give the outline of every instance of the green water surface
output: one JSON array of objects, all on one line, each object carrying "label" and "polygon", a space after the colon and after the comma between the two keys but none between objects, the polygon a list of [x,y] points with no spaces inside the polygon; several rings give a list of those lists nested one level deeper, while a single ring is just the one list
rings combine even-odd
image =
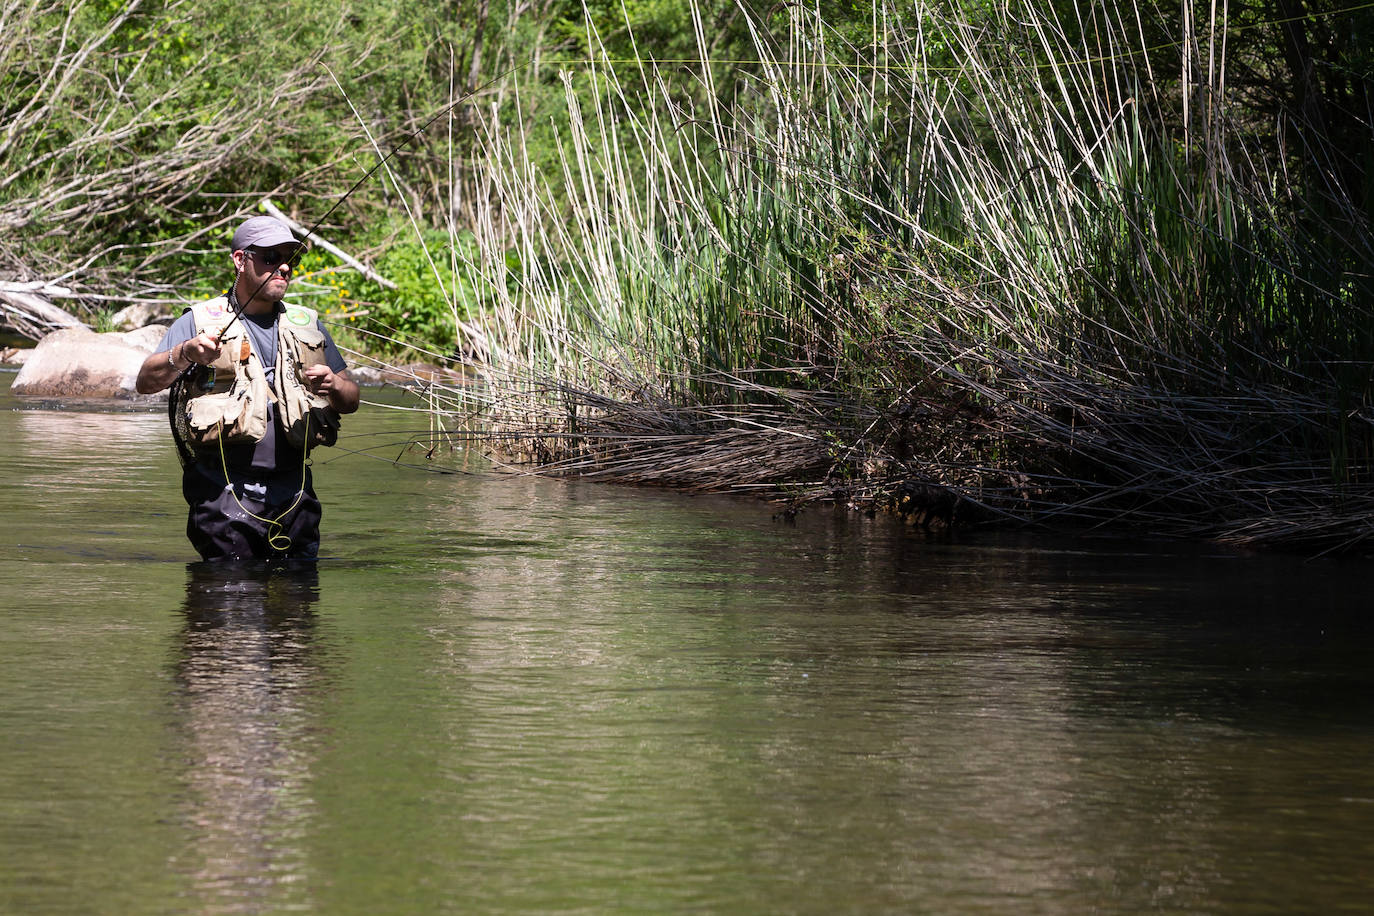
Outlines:
[{"label": "green water surface", "polygon": [[404,442],[428,427],[424,417],[371,405],[347,422],[339,449],[316,460],[317,488],[326,507],[321,561],[312,569],[209,568],[192,562],[165,418],[155,410],[39,409],[2,393],[0,409],[0,912],[19,914],[323,913],[1266,913],[1368,911],[1374,900],[1374,720],[1368,564],[1242,555],[1207,546],[1060,540],[1041,535],[970,535],[947,541],[914,537],[886,521],[813,511],[786,525],[764,504],[544,480],[491,471],[459,454],[443,462],[472,472],[442,475],[393,464],[428,461]]}]

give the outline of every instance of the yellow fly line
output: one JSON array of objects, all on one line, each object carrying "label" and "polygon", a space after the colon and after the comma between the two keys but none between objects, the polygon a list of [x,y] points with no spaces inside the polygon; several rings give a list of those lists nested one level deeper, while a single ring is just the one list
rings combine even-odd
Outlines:
[{"label": "yellow fly line", "polygon": [[[243,505],[232,485],[228,469],[223,440],[223,420],[218,422],[220,434],[217,438],[222,470],[230,493],[241,510],[248,516],[267,525],[267,542],[273,549],[285,552],[291,548],[291,538],[282,532],[283,526],[282,520],[295,510],[302,500],[306,487],[306,472],[309,465],[308,448],[303,450],[300,487],[292,503],[276,517],[270,519],[256,514]],[[305,415],[305,441],[309,443],[309,411]]]}]

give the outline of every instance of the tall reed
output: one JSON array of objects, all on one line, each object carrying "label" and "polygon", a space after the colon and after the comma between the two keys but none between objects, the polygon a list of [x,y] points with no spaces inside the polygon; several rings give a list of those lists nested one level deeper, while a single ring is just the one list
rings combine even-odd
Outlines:
[{"label": "tall reed", "polygon": [[567,124],[558,174],[539,174],[524,151],[519,106],[489,111],[482,122],[484,218],[474,227],[482,254],[465,268],[498,303],[473,352],[486,384],[457,393],[509,456],[548,471],[874,506],[934,492],[951,498],[964,519],[1084,524],[1325,549],[1354,549],[1370,534],[1371,368],[1370,278],[1353,269],[1371,250],[1367,220],[1328,251],[1288,204],[1284,165],[1229,119],[1220,67],[1202,83],[1172,87],[1185,98],[1210,93],[1205,130],[1191,114],[1182,136],[1162,80],[1149,72],[1141,8],[1084,3],[1081,22],[1064,24],[1046,9],[1000,7],[976,24],[918,4],[914,13],[878,5],[869,42],[847,45],[811,11],[792,5],[777,19],[750,21],[757,59],[746,69],[713,64],[699,33],[702,61],[690,68],[608,58],[589,25],[587,59],[562,65]]}]

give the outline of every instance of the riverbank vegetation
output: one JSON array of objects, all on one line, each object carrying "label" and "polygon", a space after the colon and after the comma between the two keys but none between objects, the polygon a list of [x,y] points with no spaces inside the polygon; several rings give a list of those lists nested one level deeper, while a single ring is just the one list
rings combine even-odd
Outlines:
[{"label": "riverbank vegetation", "polygon": [[[1123,4],[764,5],[682,2],[499,7],[482,1],[397,14],[378,9],[265,11],[253,34],[293,43],[267,65],[241,43],[208,51],[181,7],[103,9],[121,52],[48,69],[3,50],[7,82],[41,100],[6,117],[20,127],[61,111],[66,132],[9,129],[0,157],[15,165],[0,210],[10,240],[0,255],[7,273],[83,282],[100,296],[148,297],[193,287],[236,216],[267,196],[359,252],[394,288],[345,274],[317,251],[301,283],[358,349],[387,360],[446,358],[464,367],[468,380],[428,391],[459,435],[486,442],[499,458],[559,474],[764,495],[798,508],[816,500],[901,513],[919,525],[1043,522],[1316,550],[1363,550],[1371,533],[1374,370],[1372,8],[1341,3]],[[58,104],[66,74],[105,101],[74,117]],[[341,192],[385,159],[376,175],[336,208]],[[148,69],[179,75],[171,85],[134,79]],[[157,42],[135,40],[129,22],[156,32]]]}]

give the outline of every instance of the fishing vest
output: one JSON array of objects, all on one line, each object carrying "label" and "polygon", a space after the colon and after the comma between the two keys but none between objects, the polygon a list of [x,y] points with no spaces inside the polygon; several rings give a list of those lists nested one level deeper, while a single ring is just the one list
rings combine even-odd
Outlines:
[{"label": "fishing vest", "polygon": [[269,384],[263,364],[253,348],[242,318],[229,324],[234,312],[227,298],[220,297],[191,306],[197,332],[220,336],[221,353],[209,366],[207,379],[191,387],[184,415],[191,445],[199,450],[260,442],[265,437],[269,420],[268,402],[274,403],[281,432],[291,444],[308,452],[315,445],[333,445],[339,418],[325,398],[310,391],[305,382],[304,369],[325,362],[325,334],[318,328],[316,311],[300,306],[286,304],[277,317],[277,351],[273,384]]}]

